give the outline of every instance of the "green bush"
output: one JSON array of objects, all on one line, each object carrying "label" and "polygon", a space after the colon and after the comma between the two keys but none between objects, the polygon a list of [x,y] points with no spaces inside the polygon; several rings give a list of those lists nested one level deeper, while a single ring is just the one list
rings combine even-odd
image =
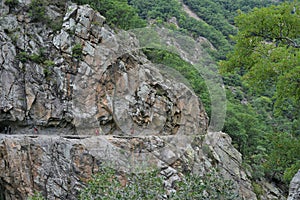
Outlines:
[{"label": "green bush", "polygon": [[260,184],[253,182],[252,184],[254,193],[255,193],[258,199],[261,199],[259,197],[264,194],[264,192],[262,186]]},{"label": "green bush", "polygon": [[32,0],[29,6],[29,14],[31,18],[34,22],[47,22],[48,20],[48,18],[46,14],[46,9],[47,1],[45,0]]},{"label": "green bush", "polygon": [[82,52],[83,48],[81,44],[78,43],[76,44],[72,47],[72,57],[76,58],[77,59],[81,60],[82,56]]},{"label": "green bush", "polygon": [[39,54],[34,54],[36,53],[32,54],[29,56],[30,60],[36,63],[42,63],[44,58]]},{"label": "green bush", "polygon": [[283,179],[288,185],[290,182],[293,178],[300,168],[300,161],[296,161],[295,163],[290,166],[290,167],[285,169]]},{"label": "green bush", "polygon": [[146,22],[139,17],[136,11],[132,6],[128,5],[128,4],[127,0],[71,0],[74,2],[81,5],[83,4],[87,4],[91,5],[91,7],[98,11],[106,18],[107,22],[110,26],[114,26],[125,30],[129,30],[129,29],[145,27],[146,26]]},{"label": "green bush", "polygon": [[55,65],[55,63],[51,60],[46,60],[42,63],[47,67],[51,67]]},{"label": "green bush", "polygon": [[264,165],[267,175],[274,180],[276,180],[279,182],[286,183],[286,187],[287,187],[292,178],[299,168],[300,166],[300,142],[299,138],[298,138],[286,133],[274,133],[267,138],[269,144],[268,149],[270,153],[268,155]]},{"label": "green bush", "polygon": [[[160,175],[158,170],[146,171],[140,174],[129,173],[120,175],[116,170],[109,167],[102,167],[100,172],[94,176],[85,189],[80,193],[80,200],[103,199],[108,200],[112,199],[133,200],[138,200],[142,199],[145,200],[162,199],[164,196],[171,200],[194,199],[214,199],[233,200],[240,199],[234,188],[233,183],[229,180],[224,180],[217,176],[217,172],[213,171],[203,176],[188,174],[181,179],[183,180],[175,182],[174,188],[176,188],[175,192],[167,195],[167,192],[164,188],[164,178]],[[126,177],[127,183],[126,185],[121,185],[119,177],[121,176]]]},{"label": "green bush", "polygon": [[[160,199],[161,195],[163,195],[163,180],[159,175],[159,171],[155,170],[142,174],[136,174],[132,173],[128,174],[120,174],[115,170],[109,167],[102,167],[101,171],[98,174],[94,175],[92,180],[88,184],[86,188],[82,191],[80,195],[80,199],[83,200],[101,199],[105,200],[118,199],[126,200],[143,199],[145,200]],[[126,186],[121,185],[119,177],[123,177],[127,181]]]},{"label": "green bush", "polygon": [[23,51],[19,53],[18,53],[16,57],[17,59],[18,60],[23,63],[27,62],[29,59],[29,54]]},{"label": "green bush", "polygon": [[28,199],[29,200],[45,200],[45,199],[40,192],[35,192],[33,196],[29,196]]},{"label": "green bush", "polygon": [[197,175],[189,174],[184,177],[182,181],[177,182],[176,186],[177,192],[172,194],[170,199],[174,200],[191,199],[213,199],[232,200],[236,200],[241,199],[238,194],[235,190],[235,186],[231,180],[225,180],[219,177],[216,170],[211,171],[213,172],[207,173],[204,177]]},{"label": "green bush", "polygon": [[12,8],[16,7],[19,3],[19,1],[17,0],[6,0],[5,3],[7,5],[11,8]]}]

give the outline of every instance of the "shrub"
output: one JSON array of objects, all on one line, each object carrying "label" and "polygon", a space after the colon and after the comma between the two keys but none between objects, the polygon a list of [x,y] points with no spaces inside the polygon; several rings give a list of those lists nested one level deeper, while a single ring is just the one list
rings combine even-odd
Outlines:
[{"label": "shrub", "polygon": [[16,57],[20,62],[24,63],[29,60],[29,56],[28,53],[27,53],[23,51],[19,53],[18,53]]},{"label": "shrub", "polygon": [[33,196],[29,196],[28,199],[29,200],[45,200],[41,193],[39,192],[35,192]]},{"label": "shrub", "polygon": [[73,57],[80,60],[82,56],[82,52],[83,48],[81,44],[78,43],[76,44],[72,47],[72,57]]},{"label": "shrub", "polygon": [[[134,200],[141,199],[146,200],[161,199],[166,196],[167,192],[164,188],[164,180],[157,169],[139,174],[129,173],[120,175],[116,170],[109,167],[102,167],[100,173],[96,174],[88,184],[86,188],[80,193],[80,199],[84,200],[97,199],[111,199]],[[233,183],[229,180],[224,180],[217,176],[216,170],[204,176],[204,177],[192,174],[188,174],[175,184],[176,192],[169,194],[168,199],[174,200],[189,199],[216,199],[231,200],[240,199],[238,194],[234,191]],[[122,185],[120,181],[120,176],[124,177],[127,182],[126,185]]]},{"label": "shrub", "polygon": [[46,22],[48,21],[48,17],[46,15],[46,1],[44,0],[32,0],[32,1],[29,6],[30,9],[29,14],[30,16],[34,22]]},{"label": "shrub", "polygon": [[[163,183],[163,179],[159,176],[159,172],[156,170],[147,173],[141,174],[135,174],[131,173],[125,174],[126,173],[120,174],[115,170],[109,167],[104,166],[99,173],[93,176],[93,179],[89,182],[87,187],[81,192],[80,197],[81,200],[100,199],[121,199],[125,200],[144,199],[159,199],[164,192],[162,187]],[[123,184],[121,184],[120,177],[122,177],[122,179],[127,181],[126,186]]]},{"label": "shrub", "polygon": [[12,8],[16,7],[19,3],[18,0],[6,0],[5,3],[7,5],[11,8]]}]

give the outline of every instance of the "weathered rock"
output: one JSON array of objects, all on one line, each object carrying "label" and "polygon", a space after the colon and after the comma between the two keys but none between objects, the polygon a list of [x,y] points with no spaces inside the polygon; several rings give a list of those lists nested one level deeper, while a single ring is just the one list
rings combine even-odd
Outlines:
[{"label": "weathered rock", "polygon": [[286,200],[286,198],[283,194],[283,193],[279,188],[274,185],[276,184],[271,183],[264,179],[259,182],[258,182],[262,190],[260,196],[259,194],[259,199],[264,200]]},{"label": "weathered rock", "polygon": [[[215,132],[213,133],[208,133],[206,136],[202,146],[202,151],[204,155],[206,155],[208,162],[204,163],[211,163],[213,167],[214,165],[219,167],[218,168],[225,179],[232,180],[236,187],[239,192],[240,196],[244,199],[256,199],[256,196],[253,190],[251,183],[242,167],[242,155],[232,146],[231,142],[231,138],[227,134],[220,132]],[[209,168],[209,164],[207,167]]]},{"label": "weathered rock", "polygon": [[[59,127],[61,133],[88,134],[93,134],[99,129],[102,134],[111,134],[116,131],[120,134],[127,134],[131,132],[154,135],[187,134],[204,133],[207,127],[207,121],[205,112],[197,97],[185,86],[165,79],[156,68],[137,51],[137,41],[131,35],[122,32],[117,35],[104,24],[105,18],[88,6],[78,6],[71,3],[65,15],[62,30],[53,36],[50,30],[41,32],[39,27],[35,26],[30,32],[35,38],[29,37],[28,32],[22,29],[17,34],[23,35],[17,41],[18,46],[14,45],[2,29],[3,38],[1,41],[3,69],[1,71],[1,85],[6,87],[0,87],[1,93],[1,111],[6,117],[0,119],[5,124],[12,123],[12,128],[19,132],[28,132],[33,125],[39,127],[41,133],[50,134],[53,126]],[[73,52],[76,45],[82,48],[81,58],[74,57]],[[53,63],[51,67],[43,62],[32,60],[34,55],[40,56],[40,58]],[[17,20],[12,16],[6,19],[13,19],[13,27],[3,28],[13,30],[18,24]]]},{"label": "weathered rock", "polygon": [[76,199],[80,190],[103,163],[109,163],[123,170],[138,172],[144,164],[158,167],[165,178],[165,185],[170,192],[174,191],[173,184],[183,172],[192,172],[202,175],[214,168],[220,169],[220,177],[232,180],[240,196],[246,199],[256,199],[250,181],[241,166],[242,161],[241,154],[232,146],[230,137],[222,132],[207,133],[208,120],[204,108],[196,95],[182,83],[166,78],[139,50],[138,40],[130,33],[120,31],[116,33],[105,24],[105,18],[88,5],[80,6],[73,4],[68,4],[66,9],[57,7],[58,2],[47,7],[47,15],[51,20],[63,19],[62,30],[55,32],[45,24],[31,21],[25,8],[30,4],[30,0],[21,0],[17,16],[9,12],[9,8],[1,2],[0,23],[0,133],[12,133],[17,135],[0,135],[0,199],[24,199],[35,191],[40,191],[48,199]]},{"label": "weathered rock", "polygon": [[[123,171],[134,172],[138,173],[143,172],[151,167],[155,166],[161,169],[161,173],[165,178],[165,186],[170,192],[174,191],[173,185],[175,181],[180,180],[180,174],[185,171],[192,171],[199,174],[204,174],[208,172],[213,168],[218,168],[225,178],[233,181],[237,192],[245,199],[256,199],[255,194],[251,190],[251,184],[241,168],[241,155],[231,145],[229,136],[223,133],[211,133],[206,136],[204,140],[193,141],[194,145],[188,144],[183,152],[178,151],[179,147],[184,148],[175,141],[176,145],[171,143],[175,140],[172,136],[54,136],[43,136],[33,135],[29,136],[15,135],[0,135],[0,160],[2,161],[0,165],[0,184],[3,188],[0,194],[4,195],[6,200],[15,199],[25,199],[28,195],[32,195],[36,191],[41,191],[44,197],[48,199],[77,199],[80,191],[91,177],[91,175],[98,172],[99,168],[105,163]],[[232,156],[236,158],[234,166],[229,162]],[[219,160],[220,156],[224,156],[227,161]]]},{"label": "weathered rock", "polygon": [[300,199],[300,169],[295,175],[292,180],[290,184],[288,199],[289,200],[296,200]]}]

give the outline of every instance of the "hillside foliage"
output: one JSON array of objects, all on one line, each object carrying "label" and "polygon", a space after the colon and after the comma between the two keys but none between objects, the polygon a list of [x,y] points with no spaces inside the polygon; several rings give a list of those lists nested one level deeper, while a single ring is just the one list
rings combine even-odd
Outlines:
[{"label": "hillside foliage", "polygon": [[[232,53],[228,54],[228,60],[220,62],[221,69],[226,77],[234,76],[239,78],[238,84],[235,80],[228,84],[232,87],[237,88],[237,83],[247,94],[247,98],[252,106],[256,109],[261,120],[258,125],[265,124],[267,132],[259,131],[256,135],[260,135],[260,139],[254,142],[253,146],[260,147],[256,155],[252,150],[249,155],[245,154],[246,158],[254,163],[263,163],[260,167],[266,176],[273,180],[288,183],[299,168],[300,152],[299,143],[300,131],[300,114],[299,110],[300,100],[300,75],[299,71],[300,61],[299,41],[300,35],[300,6],[298,2],[290,3],[286,2],[279,5],[273,5],[265,8],[255,9],[246,14],[242,12],[235,18],[235,23],[239,30],[238,34],[234,38],[236,44]],[[255,137],[252,137],[247,140],[253,142]],[[251,120],[251,124],[255,121]]]},{"label": "hillside foliage", "polygon": [[201,176],[191,174],[187,174],[179,180],[175,182],[174,188],[176,188],[176,190],[172,192],[168,192],[164,186],[164,179],[158,170],[153,169],[140,173],[135,173],[125,172],[121,173],[111,167],[103,166],[100,170],[89,182],[87,187],[80,193],[80,199],[85,200],[99,199],[108,200],[114,199],[133,200],[137,200],[141,199],[145,200],[166,199],[174,200],[191,199],[223,199],[225,200],[240,199],[238,194],[236,194],[234,184],[229,180],[221,181],[214,170],[213,170],[205,175]]}]

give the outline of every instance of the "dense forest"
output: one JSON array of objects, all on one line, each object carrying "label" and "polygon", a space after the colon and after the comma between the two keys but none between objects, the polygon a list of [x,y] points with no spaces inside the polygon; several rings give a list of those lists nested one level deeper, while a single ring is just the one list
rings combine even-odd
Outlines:
[{"label": "dense forest", "polygon": [[[161,1],[163,0],[72,0],[80,4],[89,4],[107,18],[107,23],[117,29],[123,29],[127,30],[144,27],[150,22],[157,26],[165,27],[175,32],[188,35],[196,40],[200,37],[205,37],[214,46],[203,45],[211,62],[215,64],[222,73],[222,77],[226,87],[227,105],[227,112],[225,124],[222,130],[231,136],[236,147],[243,155],[245,168],[252,172],[253,183],[262,179],[267,179],[276,183],[286,191],[290,180],[300,167],[300,32],[300,5],[297,1],[247,0],[185,0],[181,2],[177,0]],[[150,48],[143,48],[144,53],[152,62],[166,65],[179,71],[187,80],[196,93],[202,100],[209,115],[211,109],[209,92],[202,77],[192,64],[184,60],[178,55],[166,50]],[[201,20],[190,17],[183,9],[182,3],[188,6]],[[177,27],[168,21],[175,16]]]}]

